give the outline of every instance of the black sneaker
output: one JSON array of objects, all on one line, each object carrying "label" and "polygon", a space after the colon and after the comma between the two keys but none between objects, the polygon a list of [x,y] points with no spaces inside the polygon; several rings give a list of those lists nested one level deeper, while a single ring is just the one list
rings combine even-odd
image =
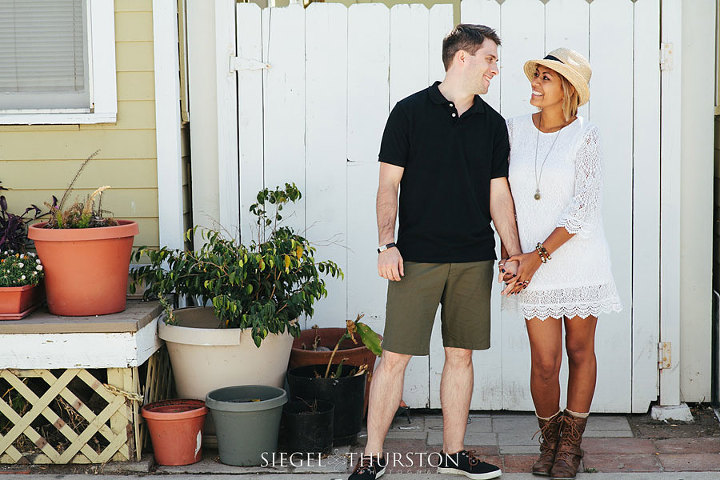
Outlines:
[{"label": "black sneaker", "polygon": [[438,466],[438,473],[453,474],[463,475],[471,479],[478,480],[483,480],[496,478],[501,476],[502,472],[500,468],[488,463],[480,461],[475,455],[474,451],[463,450],[453,454],[440,453],[441,458],[441,462]]},{"label": "black sneaker", "polygon": [[387,461],[383,456],[376,456],[374,455],[370,456],[363,455],[360,458],[353,472],[350,476],[348,480],[374,480],[381,477],[385,472]]}]

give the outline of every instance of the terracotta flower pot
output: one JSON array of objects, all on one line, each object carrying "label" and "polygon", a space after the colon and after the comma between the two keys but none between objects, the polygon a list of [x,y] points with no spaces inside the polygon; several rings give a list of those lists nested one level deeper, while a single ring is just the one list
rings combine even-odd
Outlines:
[{"label": "terracotta flower pot", "polygon": [[0,320],[17,320],[23,318],[32,312],[41,303],[41,286],[39,285],[30,285],[15,287],[0,287]]},{"label": "terracotta flower pot", "polygon": [[38,255],[44,266],[47,301],[50,312],[56,315],[73,316],[101,315],[120,312],[125,309],[128,274],[133,238],[139,231],[136,222],[119,220],[117,226],[80,229],[44,229],[45,223],[29,226],[28,237],[34,240]]},{"label": "terracotta flower pot", "polygon": [[167,400],[146,405],[142,407],[141,413],[148,425],[156,461],[159,465],[188,465],[202,460],[202,429],[208,410],[203,401],[197,400]]},{"label": "terracotta flower pot", "polygon": [[[341,336],[345,334],[346,328],[320,328],[316,329],[303,330],[298,338],[294,339],[290,357],[289,369],[310,365],[327,364],[332,354],[332,350]],[[333,359],[333,365],[339,364],[342,359],[346,359],[344,365],[360,366],[364,364],[368,365],[367,385],[365,390],[364,411],[367,411],[369,392],[376,359],[375,355],[358,340],[358,346],[350,340],[344,340]],[[301,348],[304,344],[307,348],[312,348],[316,332],[320,337],[319,346],[326,347],[331,351],[315,351]]]}]

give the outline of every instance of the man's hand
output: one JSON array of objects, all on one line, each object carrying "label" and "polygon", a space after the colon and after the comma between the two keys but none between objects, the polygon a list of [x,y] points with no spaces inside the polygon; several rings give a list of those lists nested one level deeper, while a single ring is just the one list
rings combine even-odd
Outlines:
[{"label": "man's hand", "polygon": [[499,272],[498,279],[498,283],[504,282],[505,286],[501,293],[502,295],[506,295],[513,289],[517,280],[518,262],[506,260],[499,262],[498,266]]},{"label": "man's hand", "polygon": [[508,293],[512,294],[516,294],[525,289],[538,269],[542,264],[541,257],[534,251],[518,255],[512,256],[506,261],[511,262],[511,261],[519,263],[517,275],[514,279],[515,283]]},{"label": "man's hand", "polygon": [[392,247],[380,253],[378,257],[378,272],[381,277],[393,281],[400,281],[402,276],[404,276],[404,269],[402,257],[397,247]]}]

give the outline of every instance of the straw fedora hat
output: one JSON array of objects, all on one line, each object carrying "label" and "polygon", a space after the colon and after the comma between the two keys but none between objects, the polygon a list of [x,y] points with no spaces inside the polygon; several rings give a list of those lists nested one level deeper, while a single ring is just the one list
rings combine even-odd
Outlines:
[{"label": "straw fedora hat", "polygon": [[527,61],[524,66],[524,72],[530,81],[534,80],[534,75],[537,65],[542,65],[551,69],[557,72],[567,79],[575,88],[579,96],[579,106],[583,105],[588,102],[590,97],[589,84],[592,72],[589,61],[579,53],[573,50],[565,48],[558,48],[548,53],[543,59]]}]

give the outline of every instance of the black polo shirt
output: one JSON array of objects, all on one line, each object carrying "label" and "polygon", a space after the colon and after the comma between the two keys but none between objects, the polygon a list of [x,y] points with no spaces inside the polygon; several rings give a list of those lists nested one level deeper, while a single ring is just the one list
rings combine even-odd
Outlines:
[{"label": "black polo shirt", "polygon": [[496,259],[494,235],[490,225],[490,179],[498,177],[506,177],[508,173],[509,140],[506,125],[503,117],[476,95],[472,107],[459,117],[453,103],[442,96],[437,83],[398,102],[389,115],[382,139],[379,161],[403,167],[404,171],[400,186],[398,247],[404,259],[409,261],[438,263],[478,261]]}]

